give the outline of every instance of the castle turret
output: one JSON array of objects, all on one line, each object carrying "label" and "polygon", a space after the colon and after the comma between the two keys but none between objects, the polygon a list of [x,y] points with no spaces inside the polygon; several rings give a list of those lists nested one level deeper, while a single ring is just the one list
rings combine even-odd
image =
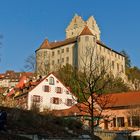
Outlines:
[{"label": "castle turret", "polygon": [[50,55],[50,45],[48,39],[46,39],[41,45],[35,52],[36,52],[36,70],[37,74],[43,75],[46,74],[49,69],[49,63],[50,57],[49,59]]}]

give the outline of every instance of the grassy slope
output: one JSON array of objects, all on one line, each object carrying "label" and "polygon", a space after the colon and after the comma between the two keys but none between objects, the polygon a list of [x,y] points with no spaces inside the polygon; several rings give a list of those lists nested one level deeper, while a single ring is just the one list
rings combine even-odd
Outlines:
[{"label": "grassy slope", "polygon": [[[7,114],[7,128],[10,133],[15,134],[19,133],[20,134],[46,134],[50,137],[67,137],[76,136],[67,132],[65,128],[67,127],[74,130],[74,132],[76,132],[78,134],[82,133],[82,131],[80,123],[68,120],[67,121],[61,118],[58,118],[51,115],[42,115],[34,112],[21,110],[20,109],[10,108],[3,108],[6,110]],[[1,106],[0,108],[2,108]]]}]

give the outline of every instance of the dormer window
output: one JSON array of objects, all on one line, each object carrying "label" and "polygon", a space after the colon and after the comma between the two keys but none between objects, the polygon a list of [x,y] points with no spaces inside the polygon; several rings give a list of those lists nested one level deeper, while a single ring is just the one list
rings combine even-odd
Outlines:
[{"label": "dormer window", "polygon": [[49,78],[49,83],[50,85],[54,85],[54,78],[52,77]]}]

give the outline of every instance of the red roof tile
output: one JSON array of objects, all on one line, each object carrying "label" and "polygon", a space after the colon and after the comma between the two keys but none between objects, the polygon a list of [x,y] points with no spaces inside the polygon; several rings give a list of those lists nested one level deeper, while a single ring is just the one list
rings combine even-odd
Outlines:
[{"label": "red roof tile", "polygon": [[133,92],[119,93],[110,94],[112,99],[114,100],[111,100],[115,102],[112,102],[112,106],[110,103],[110,107],[123,107],[127,106],[140,105],[140,91],[136,91],[138,92]]},{"label": "red roof tile", "polygon": [[43,40],[45,41],[41,44],[40,49],[44,49],[51,48],[51,47],[49,43],[48,39],[45,39],[47,40]]},{"label": "red roof tile", "polygon": [[89,26],[85,26],[85,27],[81,33],[80,32],[80,36],[83,35],[93,35],[89,28],[87,27]]},{"label": "red roof tile", "polygon": [[77,41],[76,37],[72,38],[70,38],[62,41],[52,42],[49,43],[48,40],[45,40],[39,48],[39,49],[36,50],[43,49],[52,49],[56,48],[60,46],[62,46],[73,43]]}]

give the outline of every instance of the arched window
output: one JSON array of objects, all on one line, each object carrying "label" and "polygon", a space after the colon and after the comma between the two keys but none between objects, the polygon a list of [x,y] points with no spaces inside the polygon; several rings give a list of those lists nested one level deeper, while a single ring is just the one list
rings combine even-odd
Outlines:
[{"label": "arched window", "polygon": [[50,85],[54,85],[54,78],[52,77],[49,78],[49,83]]}]

